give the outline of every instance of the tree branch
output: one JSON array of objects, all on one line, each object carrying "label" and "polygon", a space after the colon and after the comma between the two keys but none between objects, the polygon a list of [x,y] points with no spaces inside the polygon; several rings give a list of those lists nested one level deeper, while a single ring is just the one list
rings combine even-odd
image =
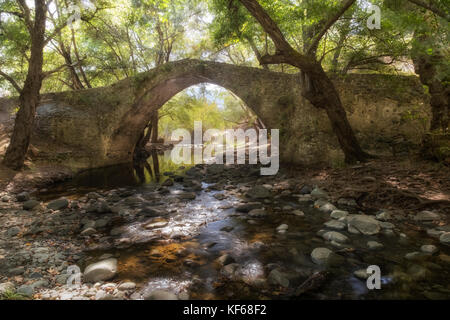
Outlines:
[{"label": "tree branch", "polygon": [[10,11],[0,10],[0,14],[3,13],[13,15],[18,17],[22,19],[24,19],[24,14],[20,12],[12,11]]},{"label": "tree branch", "polygon": [[34,28],[33,23],[31,19],[31,15],[30,10],[25,0],[17,0],[23,12],[23,18],[25,22],[27,28],[32,34],[33,26]]},{"label": "tree branch", "polygon": [[7,74],[0,70],[0,76],[1,76],[7,80],[16,90],[19,93],[21,93],[22,89],[17,83],[14,79]]},{"label": "tree branch", "polygon": [[71,65],[67,64],[62,65],[52,70],[45,72],[42,73],[42,77],[43,79],[53,74],[58,72],[67,67],[74,67],[78,65],[80,63],[78,62]]},{"label": "tree branch", "polygon": [[437,15],[441,17],[450,22],[450,15],[445,12],[441,10],[432,3],[429,4],[421,0],[408,0],[408,1],[421,7],[431,11]]},{"label": "tree branch", "polygon": [[268,69],[268,68],[267,64],[263,64],[261,61],[262,56],[255,43],[251,37],[247,37],[247,41],[248,41],[259,63],[264,67],[262,68]]},{"label": "tree branch", "polygon": [[347,0],[339,11],[327,21],[322,29],[317,36],[316,35],[313,41],[309,47],[307,54],[308,55],[312,54],[313,50],[317,47],[319,43],[322,38],[326,33],[343,14],[351,7],[356,0]]},{"label": "tree branch", "polygon": [[288,61],[283,54],[277,53],[273,55],[265,55],[260,57],[259,61],[261,65],[277,64],[288,63]]},{"label": "tree branch", "polygon": [[285,59],[285,62],[297,67],[304,71],[315,72],[314,64],[312,62],[308,57],[296,51],[287,41],[278,26],[256,0],[239,0],[259,23],[272,40],[277,48],[277,52],[276,56],[283,55]]}]

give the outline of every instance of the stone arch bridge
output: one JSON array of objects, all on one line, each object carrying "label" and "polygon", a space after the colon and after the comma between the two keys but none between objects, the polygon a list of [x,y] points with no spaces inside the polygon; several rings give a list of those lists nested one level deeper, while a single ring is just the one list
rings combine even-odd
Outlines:
[{"label": "stone arch bridge", "polygon": [[[189,87],[201,83],[213,83],[231,91],[242,100],[264,123],[269,129],[280,129],[280,153],[282,161],[298,164],[314,164],[334,161],[343,157],[325,112],[315,108],[301,96],[301,85],[298,75],[272,72],[267,70],[221,63],[187,59],[166,64],[152,70],[118,82],[108,87],[43,95],[41,104],[38,108],[35,129],[32,139],[36,158],[68,166],[76,171],[85,169],[102,167],[131,161],[135,145],[150,118],[153,111],[161,107],[176,94]],[[351,123],[360,139],[371,141],[371,133],[391,135],[400,130],[413,137],[416,133],[407,131],[411,127],[398,125],[393,131],[392,122],[386,126],[386,121],[395,121],[413,104],[427,112],[428,104],[418,81],[413,77],[400,77],[369,75],[353,75],[344,79],[336,79],[336,83]]]}]

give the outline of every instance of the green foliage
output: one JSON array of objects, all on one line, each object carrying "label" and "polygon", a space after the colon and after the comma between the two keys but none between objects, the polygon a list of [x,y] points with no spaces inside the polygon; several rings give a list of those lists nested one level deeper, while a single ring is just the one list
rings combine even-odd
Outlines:
[{"label": "green foliage", "polygon": [[29,298],[15,292],[16,291],[11,290],[7,290],[7,291],[0,295],[0,300],[29,300]]},{"label": "green foliage", "polygon": [[[166,138],[170,138],[171,132],[179,128],[183,128],[193,132],[194,128],[194,121],[202,121],[204,130],[212,128],[222,130],[233,128],[242,124],[251,125],[257,119],[238,98],[223,90],[218,90],[212,87],[204,88],[200,88],[202,90],[195,90],[200,87],[195,87],[194,89],[189,89],[182,92],[175,96],[162,107],[159,112],[160,118],[159,124],[160,134]],[[220,106],[214,101],[222,101]]]}]

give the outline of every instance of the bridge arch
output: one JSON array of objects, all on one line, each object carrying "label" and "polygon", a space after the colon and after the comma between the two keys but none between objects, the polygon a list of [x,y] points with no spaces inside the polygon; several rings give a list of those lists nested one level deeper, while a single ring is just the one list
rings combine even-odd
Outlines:
[{"label": "bridge arch", "polygon": [[269,128],[279,128],[280,116],[283,112],[275,112],[273,110],[286,108],[288,103],[294,103],[294,101],[283,102],[279,97],[294,96],[292,83],[286,83],[295,81],[294,76],[271,72],[255,68],[239,67],[227,64],[194,60],[184,60],[166,64],[147,73],[142,74],[132,80],[135,90],[133,103],[129,104],[129,109],[117,123],[117,126],[112,133],[106,156],[111,159],[122,162],[131,160],[135,146],[141,134],[150,120],[153,112],[157,110],[178,93],[192,86],[204,83],[214,84],[230,91],[243,101]]}]

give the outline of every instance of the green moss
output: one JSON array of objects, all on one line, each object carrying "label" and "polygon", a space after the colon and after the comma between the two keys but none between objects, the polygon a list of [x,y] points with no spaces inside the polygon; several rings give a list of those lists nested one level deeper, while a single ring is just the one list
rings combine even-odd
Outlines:
[{"label": "green moss", "polygon": [[132,83],[132,86],[136,89],[140,89],[145,82],[149,81],[152,77],[150,73],[148,72],[144,72],[135,76],[131,79]]}]

